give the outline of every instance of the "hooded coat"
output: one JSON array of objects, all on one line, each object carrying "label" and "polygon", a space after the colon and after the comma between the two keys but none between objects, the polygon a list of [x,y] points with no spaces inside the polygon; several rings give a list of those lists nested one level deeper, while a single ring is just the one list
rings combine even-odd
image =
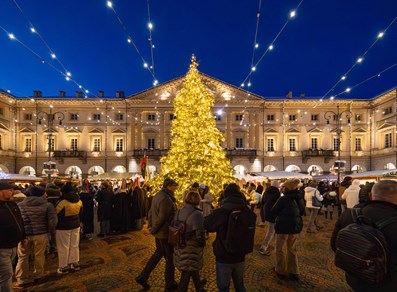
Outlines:
[{"label": "hooded coat", "polygon": [[203,249],[205,245],[205,237],[203,223],[204,220],[202,212],[196,206],[189,204],[184,204],[186,205],[182,208],[175,214],[174,219],[175,221],[177,216],[179,221],[186,221],[186,231],[185,235],[186,243],[186,247],[182,249],[174,248],[174,264],[176,268],[181,271],[197,271],[201,270],[203,263]]},{"label": "hooded coat", "polygon": [[213,212],[205,218],[204,223],[204,227],[207,231],[212,232],[216,232],[216,238],[213,244],[213,251],[217,262],[229,264],[238,263],[245,261],[245,253],[231,253],[227,252],[225,247],[223,243],[223,240],[226,236],[229,214],[233,211],[240,210],[246,206],[246,201],[244,195],[237,189],[231,189],[229,184],[224,193],[225,198],[221,207],[213,210]]},{"label": "hooded coat", "polygon": [[297,234],[301,232],[303,227],[303,223],[302,216],[304,212],[304,204],[300,194],[299,190],[289,190],[284,192],[284,196],[281,196],[274,206],[271,211],[276,218],[275,223],[275,230],[276,234]]},{"label": "hooded coat", "polygon": [[61,196],[59,201],[56,206],[56,212],[58,215],[58,223],[56,229],[59,230],[71,230],[80,227],[80,217],[82,210],[82,203],[78,195],[72,191]]},{"label": "hooded coat", "polygon": [[359,203],[359,193],[361,189],[359,185],[360,184],[359,180],[353,180],[352,184],[345,190],[342,196],[342,199],[345,199],[346,201],[347,208],[352,208]]},{"label": "hooded coat", "polygon": [[305,193],[305,197],[306,205],[307,208],[316,209],[320,209],[320,207],[313,206],[312,201],[312,197],[315,196],[316,196],[317,200],[321,202],[323,201],[323,197],[320,193],[320,191],[313,187],[309,187],[311,186],[304,188]]},{"label": "hooded coat", "polygon": [[276,218],[272,213],[271,210],[279,198],[280,198],[281,194],[278,188],[273,186],[269,186],[271,187],[268,187],[263,195],[262,203],[264,210],[265,216],[265,220],[269,222],[274,223]]}]

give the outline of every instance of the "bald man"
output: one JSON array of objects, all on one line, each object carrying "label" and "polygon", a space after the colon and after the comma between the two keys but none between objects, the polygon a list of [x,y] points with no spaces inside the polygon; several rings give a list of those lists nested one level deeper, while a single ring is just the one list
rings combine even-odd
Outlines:
[{"label": "bald man", "polygon": [[[384,180],[375,184],[372,189],[370,201],[361,208],[362,215],[368,218],[373,222],[378,222],[385,219],[397,216],[397,181],[391,180]],[[350,287],[355,291],[380,291],[384,292],[389,291],[397,291],[397,222],[395,222],[382,229],[391,249],[391,271],[389,276],[382,282],[378,284],[372,284],[364,283],[358,279],[346,273],[346,280]],[[337,222],[334,229],[331,239],[331,246],[334,251],[336,250],[336,240],[339,230],[352,223],[353,223],[352,212],[344,212]]]}]

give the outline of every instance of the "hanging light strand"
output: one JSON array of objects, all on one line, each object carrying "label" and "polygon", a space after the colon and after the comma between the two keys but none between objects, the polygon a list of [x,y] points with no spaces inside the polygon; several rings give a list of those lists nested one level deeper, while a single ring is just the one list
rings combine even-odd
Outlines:
[{"label": "hanging light strand", "polygon": [[51,48],[29,18],[26,13],[25,13],[17,2],[16,0],[12,0],[14,4],[20,12],[24,17],[28,23],[30,27],[31,32],[37,35],[48,50],[52,59],[55,59],[59,64],[61,66],[65,73],[66,74],[71,71],[66,69],[65,65],[63,64],[59,58]]},{"label": "hanging light strand", "polygon": [[296,15],[296,11],[299,9],[302,4],[304,0],[301,0],[295,9],[290,12],[289,17],[275,37],[271,43],[266,49],[265,51],[254,65],[252,66],[250,71],[241,84],[240,87],[244,87],[246,82],[256,70],[258,67],[260,63],[268,52],[273,50],[274,49],[274,45],[286,27],[290,21],[291,19],[295,18]]},{"label": "hanging light strand", "polygon": [[339,93],[331,97],[333,98],[330,99],[333,99],[345,93],[348,93],[355,88],[377,77],[379,77],[384,73],[392,69],[397,66],[397,63],[394,63],[394,64],[381,71],[354,85],[355,86],[347,87],[346,89]]},{"label": "hanging light strand", "polygon": [[151,68],[154,76],[153,85],[157,85],[158,82],[157,81],[155,75],[156,75],[155,72],[154,53],[154,48],[152,32],[153,28],[153,25],[151,21],[150,6],[150,0],[147,0],[148,21],[149,39],[150,50],[151,56]]},{"label": "hanging light strand", "polygon": [[112,1],[107,1],[107,7],[113,11],[120,25],[127,36],[127,42],[132,45],[138,54],[141,59],[143,63],[144,68],[150,73],[155,81],[152,83],[158,83],[155,76],[153,71],[148,64],[138,48],[127,28],[123,21],[115,9]]},{"label": "hanging light strand", "polygon": [[[60,69],[50,62],[46,61],[46,59],[39,54],[30,47],[20,40],[13,34],[7,31],[4,27],[0,26],[0,29],[4,31],[8,36],[10,39],[17,42],[36,57],[41,60],[42,63],[47,65],[60,74],[64,77],[66,81],[70,81],[76,85],[79,89],[83,90],[85,97],[89,97],[86,95],[91,92],[90,91],[79,83],[73,78],[69,72],[64,72]],[[94,94],[91,93],[94,97],[99,97]]]},{"label": "hanging light strand", "polygon": [[[359,64],[361,64],[364,60],[365,55],[367,55],[367,54],[378,41],[382,39],[387,30],[396,22],[397,18],[397,15],[390,23],[386,28],[386,29],[379,33],[378,34],[376,38],[363,54],[359,56],[353,64],[331,88],[321,97],[321,101],[328,96],[328,94],[334,90],[341,82],[346,80],[351,71]],[[334,95],[329,98],[334,99],[331,97],[335,97],[338,95]]]}]

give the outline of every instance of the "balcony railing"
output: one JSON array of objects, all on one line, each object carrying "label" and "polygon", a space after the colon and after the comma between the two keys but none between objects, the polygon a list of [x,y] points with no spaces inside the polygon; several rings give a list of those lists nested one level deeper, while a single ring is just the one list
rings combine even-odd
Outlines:
[{"label": "balcony railing", "polygon": [[85,165],[87,162],[87,153],[86,151],[78,150],[55,150],[53,154],[53,157],[61,163],[63,163],[65,158],[77,158],[81,160]]},{"label": "balcony railing", "polygon": [[134,157],[140,158],[146,155],[146,156],[153,157],[160,157],[165,156],[167,155],[168,149],[134,149],[133,152]]},{"label": "balcony railing", "polygon": [[314,149],[309,149],[307,150],[303,150],[302,153],[302,162],[305,163],[312,157],[324,157],[324,162],[327,163],[331,160],[330,159],[334,157],[334,151],[332,150]]},{"label": "balcony railing", "polygon": [[251,163],[257,156],[257,150],[253,148],[237,148],[233,149],[227,148],[225,149],[226,153],[226,156],[230,159],[234,157],[242,157],[240,156],[248,157]]}]

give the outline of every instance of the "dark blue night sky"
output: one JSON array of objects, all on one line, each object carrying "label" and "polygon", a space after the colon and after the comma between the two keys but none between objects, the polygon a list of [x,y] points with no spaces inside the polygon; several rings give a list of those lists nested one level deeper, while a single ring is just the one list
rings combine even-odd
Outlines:
[{"label": "dark blue night sky", "polygon": [[[44,59],[65,72],[51,57],[49,51],[37,35],[31,32],[27,17],[76,81],[95,94],[104,89],[106,96],[114,96],[117,90],[124,90],[127,96],[152,87],[153,77],[143,66],[143,61],[131,44],[127,42],[126,30],[129,32],[145,60],[151,65],[149,39],[147,0],[113,0],[113,7],[117,14],[107,7],[107,0],[67,0],[62,1],[36,0],[0,0],[0,26],[10,33]],[[265,97],[282,97],[291,89],[296,97],[302,92],[311,97],[322,97],[348,70],[397,16],[397,0],[304,0],[296,13],[274,44],[274,49],[266,54],[251,77],[251,91]],[[153,24],[152,36],[154,51],[155,74],[160,84],[186,74],[192,52],[198,57],[200,71],[228,83],[239,86],[250,71],[259,0],[150,0],[151,20]],[[5,31],[0,28],[0,88],[20,97],[31,96],[33,90],[41,90],[44,96],[57,96],[60,90],[64,90],[68,96],[73,96],[78,87],[36,56],[15,40],[11,40]],[[342,95],[338,98],[371,98],[397,86],[397,19],[381,39],[368,51],[362,63],[357,65],[341,83],[327,97],[341,92],[394,65],[392,69]],[[255,64],[289,18],[289,13],[297,7],[301,0],[262,0],[257,41],[259,48],[255,50]],[[120,25],[117,16],[124,22],[126,31]],[[15,4],[19,5],[25,16],[18,9]]]}]

